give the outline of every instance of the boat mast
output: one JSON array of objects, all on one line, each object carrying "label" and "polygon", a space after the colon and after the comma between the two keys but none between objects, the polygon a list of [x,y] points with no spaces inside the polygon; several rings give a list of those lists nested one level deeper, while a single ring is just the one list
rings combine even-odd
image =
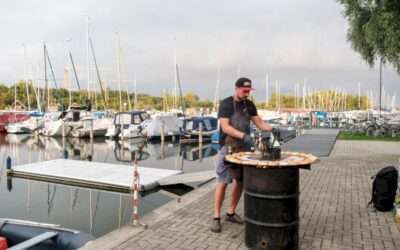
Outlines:
[{"label": "boat mast", "polygon": [[87,18],[87,28],[86,32],[87,44],[87,79],[87,90],[88,100],[90,100],[90,66],[91,68],[90,61],[90,19],[88,15]]},{"label": "boat mast", "polygon": [[26,90],[27,100],[28,107],[28,111],[32,110],[31,109],[30,103],[29,88],[28,82],[27,69],[27,55],[26,46],[27,45],[23,44],[24,54],[24,74]]},{"label": "boat mast", "polygon": [[[138,105],[137,100],[137,79],[136,72],[134,72],[134,108],[136,111],[137,107],[137,103]],[[163,92],[164,94],[164,89]]]},{"label": "boat mast", "polygon": [[383,60],[381,57],[380,61],[379,70],[379,118],[381,118],[382,104],[382,68]]},{"label": "boat mast", "polygon": [[[14,85],[14,111],[18,110],[17,109],[17,81]],[[16,116],[16,112],[14,112],[15,117]]]},{"label": "boat mast", "polygon": [[358,82],[358,109],[361,110],[361,89],[360,82]]},{"label": "boat mast", "polygon": [[303,98],[302,103],[303,101],[302,105],[303,103],[303,110],[307,109],[306,108],[306,80],[304,77],[303,82],[303,92],[302,94]]},{"label": "boat mast", "polygon": [[178,83],[177,68],[177,49],[175,44],[174,51],[174,81],[173,98],[173,109],[177,110],[177,87]]},{"label": "boat mast", "polygon": [[217,76],[216,87],[214,99],[213,111],[216,112],[217,112],[218,108],[219,100],[220,99],[219,94],[220,85],[221,73],[221,67],[220,63],[218,63]]},{"label": "boat mast", "polygon": [[104,103],[104,109],[106,109],[107,104],[105,96],[103,87],[101,78],[99,69],[97,63],[96,57],[94,51],[92,40],[89,37],[89,41],[94,63],[96,71],[99,84],[100,85],[101,93]]},{"label": "boat mast", "polygon": [[[31,66],[30,75],[30,76],[32,83],[32,88],[34,92],[36,99],[37,104],[37,108],[41,113],[40,96],[39,81],[37,76],[39,75],[38,72],[40,72],[40,66],[37,66],[36,70],[35,77],[33,71],[34,71],[33,66]],[[35,83],[36,81],[36,85],[35,87]]]},{"label": "boat mast", "polygon": [[117,60],[117,66],[116,64],[118,79],[119,99],[119,111],[122,112],[122,100],[121,83],[121,60],[120,56],[121,52],[120,45],[119,36],[117,32],[115,32],[115,45]]},{"label": "boat mast", "polygon": [[166,93],[165,89],[164,88],[162,91],[163,106],[163,111],[165,112],[167,109]]},{"label": "boat mast", "polygon": [[46,109],[48,112],[49,108],[49,95],[50,97],[49,90],[48,82],[47,69],[47,59],[46,52],[47,54],[46,45],[44,42],[43,47],[44,63],[44,72],[45,88],[45,94],[47,91],[47,109]]},{"label": "boat mast", "polygon": [[79,92],[80,94],[81,87],[80,89],[80,84],[79,79],[77,73],[77,72],[73,58],[71,51],[69,51],[69,56],[71,65],[73,70],[74,76]]},{"label": "boat mast", "polygon": [[71,89],[70,74],[70,69],[67,65],[65,72],[63,73],[67,74],[68,79],[67,80],[68,87],[69,101],[68,106],[71,107],[72,103],[72,96]]},{"label": "boat mast", "polygon": [[[48,65],[49,63],[50,70],[53,80],[54,84],[56,89],[58,89],[58,86],[55,75],[52,65],[49,55],[47,48],[46,47],[45,53],[47,57]],[[49,92],[48,90],[48,94],[50,97],[50,88],[48,88]],[[48,102],[49,104],[49,99]]]},{"label": "boat mast", "polygon": [[269,96],[268,97],[269,92],[268,94],[269,88],[269,75],[267,71],[265,79],[265,106],[266,108],[268,104],[268,100]]},{"label": "boat mast", "polygon": [[182,107],[183,117],[185,117],[186,110],[185,103],[183,96],[182,86],[181,85],[179,71],[178,64],[176,64],[176,72],[178,88],[179,88],[180,99]]},{"label": "boat mast", "polygon": [[280,112],[281,106],[281,87],[280,83],[277,82],[278,86],[278,109]]}]

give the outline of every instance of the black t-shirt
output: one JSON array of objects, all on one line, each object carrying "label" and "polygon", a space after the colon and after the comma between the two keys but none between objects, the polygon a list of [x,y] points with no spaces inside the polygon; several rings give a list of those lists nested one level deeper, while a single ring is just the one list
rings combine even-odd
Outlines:
[{"label": "black t-shirt", "polygon": [[[234,113],[234,98],[231,96],[224,99],[220,102],[218,114],[218,118],[231,118],[231,117]],[[252,117],[252,116],[256,116],[258,115],[256,106],[255,106],[253,102],[249,100],[246,100],[242,101],[235,101],[235,103],[236,109],[240,109],[244,110],[247,109],[247,113]],[[225,142],[226,135],[222,130],[222,128],[220,128],[220,138],[219,142],[221,146],[224,145],[224,140]]]}]

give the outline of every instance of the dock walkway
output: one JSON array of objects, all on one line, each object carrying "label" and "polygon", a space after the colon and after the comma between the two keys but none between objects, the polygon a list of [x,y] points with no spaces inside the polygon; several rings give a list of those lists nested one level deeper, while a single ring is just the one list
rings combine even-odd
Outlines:
[{"label": "dock walkway", "polygon": [[[12,176],[56,183],[101,189],[113,191],[127,192],[131,192],[132,188],[133,174],[133,166],[127,165],[82,161],[62,159],[57,159],[48,161],[31,163],[22,165],[14,166],[8,174]],[[168,178],[181,173],[181,171],[143,167],[138,167],[141,177],[141,190],[146,191],[153,189],[160,185],[158,181],[163,180],[168,182]]]},{"label": "dock walkway", "polygon": [[[305,250],[314,249],[351,249],[378,250],[400,249],[400,225],[394,223],[394,213],[382,213],[366,208],[371,192],[371,177],[381,168],[388,165],[398,165],[400,143],[392,142],[371,142],[337,141],[335,146],[330,156],[322,158],[320,163],[313,165],[311,171],[301,170],[300,219],[300,248]],[[145,217],[144,221],[150,226],[146,229],[126,226],[100,238],[88,245],[84,249],[246,249],[244,242],[244,226],[223,223],[223,233],[216,234],[209,231],[209,224],[212,217],[213,189],[215,181],[182,197],[180,203],[176,200],[156,210],[151,214]],[[243,214],[242,200],[238,213]]]},{"label": "dock walkway", "polygon": [[335,144],[338,133],[339,133],[339,129],[320,129],[316,128],[318,129],[305,130],[304,134],[300,135],[284,144],[283,143],[283,148],[285,151],[289,151],[309,153],[314,155],[318,157],[324,157],[329,156]]}]

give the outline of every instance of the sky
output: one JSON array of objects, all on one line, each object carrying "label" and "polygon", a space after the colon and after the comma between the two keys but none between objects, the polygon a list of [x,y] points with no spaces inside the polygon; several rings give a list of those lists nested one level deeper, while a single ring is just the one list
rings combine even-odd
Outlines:
[{"label": "sky", "polygon": [[[239,75],[249,77],[253,82],[256,100],[261,101],[266,98],[266,73],[269,77],[269,94],[277,81],[283,93],[293,92],[296,83],[306,83],[309,89],[340,89],[357,94],[359,82],[362,95],[371,91],[378,94],[379,74],[377,67],[371,69],[352,48],[346,37],[348,25],[343,15],[342,6],[335,0],[277,0],[273,1],[257,0],[184,0],[121,0],[117,1],[95,0],[80,1],[28,0],[5,1],[0,10],[0,24],[2,35],[0,42],[0,81],[9,84],[25,78],[43,79],[43,43],[46,43],[58,84],[63,85],[64,67],[69,65],[68,50],[72,52],[82,87],[86,89],[88,80],[87,64],[87,22],[102,80],[111,88],[118,89],[118,55],[121,63],[122,89],[134,90],[133,80],[136,75],[138,92],[161,95],[163,90],[172,91],[174,87],[174,54],[178,65],[183,92],[193,92],[204,98],[213,100],[220,67],[220,98],[233,94],[234,84]],[[390,66],[386,66],[383,73],[384,92],[391,95],[400,93],[399,76]],[[91,85],[97,87],[93,62],[90,58],[91,69],[89,74]]]}]

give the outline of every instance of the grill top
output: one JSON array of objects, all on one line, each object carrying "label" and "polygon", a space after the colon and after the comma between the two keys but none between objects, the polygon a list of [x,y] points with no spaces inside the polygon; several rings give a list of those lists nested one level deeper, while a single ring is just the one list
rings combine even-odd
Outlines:
[{"label": "grill top", "polygon": [[225,160],[228,162],[245,166],[260,168],[293,168],[297,167],[299,168],[303,167],[308,166],[319,161],[319,159],[314,155],[296,152],[285,152],[285,151],[281,153],[281,159],[273,161],[269,160],[263,160],[260,152],[241,152],[237,153],[229,154],[225,156]]}]

